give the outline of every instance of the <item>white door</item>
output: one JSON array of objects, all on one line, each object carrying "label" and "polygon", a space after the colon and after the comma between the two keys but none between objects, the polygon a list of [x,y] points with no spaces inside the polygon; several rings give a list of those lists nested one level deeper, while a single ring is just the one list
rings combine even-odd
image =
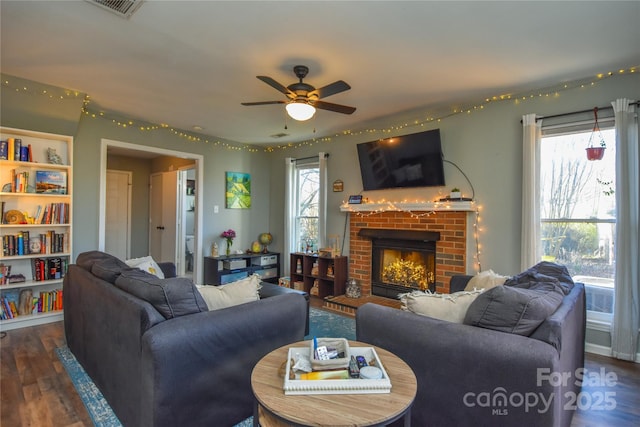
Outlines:
[{"label": "white door", "polygon": [[165,262],[169,261],[179,265],[176,248],[178,226],[177,221],[178,197],[178,176],[177,171],[167,172],[152,174],[150,178],[150,190],[149,251],[151,256],[158,262]]},{"label": "white door", "polygon": [[131,187],[132,173],[129,171],[107,170],[106,189],[105,236],[105,252],[113,255],[123,260],[130,258],[130,239],[131,209]]}]

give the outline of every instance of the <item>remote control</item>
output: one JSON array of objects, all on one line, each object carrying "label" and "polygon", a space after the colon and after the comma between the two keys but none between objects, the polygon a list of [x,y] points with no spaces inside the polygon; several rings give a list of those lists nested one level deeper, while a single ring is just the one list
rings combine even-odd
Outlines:
[{"label": "remote control", "polygon": [[355,378],[359,378],[360,372],[357,361],[356,360],[352,355],[351,358],[349,365],[349,373],[350,377]]}]

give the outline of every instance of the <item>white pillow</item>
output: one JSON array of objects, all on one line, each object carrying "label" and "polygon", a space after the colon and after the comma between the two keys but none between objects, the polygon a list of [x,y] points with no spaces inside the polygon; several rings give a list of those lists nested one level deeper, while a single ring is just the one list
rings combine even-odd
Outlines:
[{"label": "white pillow", "polygon": [[156,276],[160,279],[164,279],[165,277],[163,272],[156,262],[155,262],[151,256],[142,257],[126,260],[125,262],[129,267],[133,268],[137,268],[141,270],[145,271]]},{"label": "white pillow", "polygon": [[451,294],[440,294],[417,291],[401,295],[402,309],[416,314],[457,323],[463,323],[467,310],[470,305],[483,290],[477,290],[472,292],[462,291]]},{"label": "white pillow", "polygon": [[249,277],[223,285],[216,286],[212,285],[196,285],[207,305],[209,310],[215,310],[255,301],[259,299],[260,277],[255,274]]},{"label": "white pillow", "polygon": [[500,275],[496,273],[491,270],[486,270],[472,277],[465,287],[464,291],[472,291],[476,289],[482,289],[487,290],[499,285],[503,285],[509,277]]}]

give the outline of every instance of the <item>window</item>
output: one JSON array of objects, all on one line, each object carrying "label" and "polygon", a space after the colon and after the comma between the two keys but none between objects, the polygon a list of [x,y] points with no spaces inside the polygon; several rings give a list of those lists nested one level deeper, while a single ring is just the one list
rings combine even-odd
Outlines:
[{"label": "window", "polygon": [[[604,125],[600,123],[600,134],[592,131],[593,124],[575,125],[550,128],[544,128],[541,143],[541,213],[541,243],[544,260],[566,265],[574,280],[585,284],[589,319],[610,321],[613,312],[615,277],[615,228],[616,224],[615,175],[615,131],[612,121]],[[600,146],[600,135],[607,146],[603,159],[596,161],[588,161],[585,150],[590,144],[590,138],[594,138],[593,145]]]},{"label": "window", "polygon": [[296,159],[292,158],[285,158],[286,177],[285,192],[284,237],[283,271],[289,271],[290,254],[295,252],[311,250],[317,250],[325,245],[326,235],[326,220],[327,162],[328,154],[321,152],[314,156]]},{"label": "window", "polygon": [[319,245],[319,207],[320,185],[320,171],[317,163],[307,164],[296,166],[295,173],[295,179],[296,203],[294,227],[295,249],[305,252],[318,250]]}]

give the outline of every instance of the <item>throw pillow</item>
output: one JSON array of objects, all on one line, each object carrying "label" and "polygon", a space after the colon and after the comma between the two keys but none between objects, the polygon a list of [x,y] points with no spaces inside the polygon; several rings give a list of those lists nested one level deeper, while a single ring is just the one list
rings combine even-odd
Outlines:
[{"label": "throw pillow", "polygon": [[467,291],[472,291],[476,289],[490,289],[496,286],[504,284],[508,277],[497,274],[491,270],[487,270],[482,272],[481,272],[470,279],[464,290]]},{"label": "throw pillow", "polygon": [[209,310],[215,310],[259,300],[260,278],[257,274],[252,276],[233,282],[224,285],[212,286],[214,285],[197,286],[197,287]]},{"label": "throw pillow", "polygon": [[207,311],[207,306],[192,281],[186,278],[176,278],[160,279],[156,276],[136,268],[132,268],[128,270],[123,270],[114,283],[117,287],[139,298],[147,301],[167,319],[200,312]]},{"label": "throw pillow", "polygon": [[505,285],[512,286],[527,287],[532,283],[548,281],[557,281],[560,285],[565,295],[568,295],[574,287],[574,282],[565,266],[550,262],[544,261],[505,281]]},{"label": "throw pillow", "polygon": [[126,260],[125,262],[129,267],[136,268],[140,269],[156,276],[161,279],[165,278],[163,271],[153,259],[150,255],[145,257],[143,257]]},{"label": "throw pillow", "polygon": [[500,285],[486,291],[482,294],[469,306],[464,320],[464,324],[510,333],[528,336],[534,332],[536,328],[560,306],[564,297],[561,286],[556,282],[539,282],[527,288]]},{"label": "throw pillow", "polygon": [[469,292],[462,291],[451,294],[439,294],[417,291],[400,295],[400,299],[402,303],[402,309],[416,314],[457,323],[462,323],[469,305],[485,290],[482,289]]}]

